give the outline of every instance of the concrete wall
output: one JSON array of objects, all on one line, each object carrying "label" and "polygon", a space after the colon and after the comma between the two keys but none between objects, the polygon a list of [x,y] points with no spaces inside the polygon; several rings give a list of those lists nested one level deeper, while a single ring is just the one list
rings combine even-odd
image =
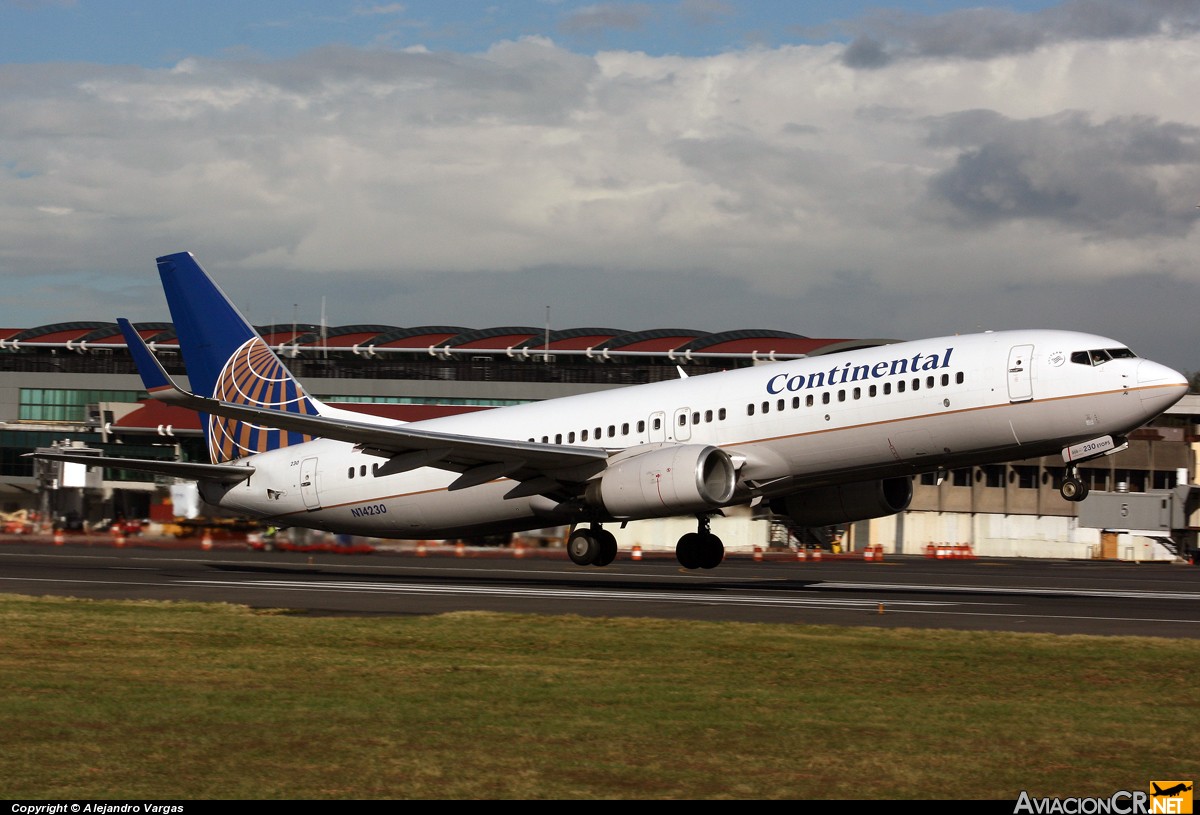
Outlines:
[{"label": "concrete wall", "polygon": [[[1074,517],[976,513],[910,511],[899,515],[852,524],[845,540],[848,549],[858,551],[874,545],[882,546],[885,554],[925,555],[928,544],[967,544],[977,557],[1012,557],[1058,559],[1092,559],[1100,556],[1101,530],[1079,527]],[[645,552],[673,552],[680,536],[697,530],[695,521],[687,517],[633,522],[623,529],[616,524],[606,525],[616,536],[622,552],[630,551],[636,543]],[[756,546],[767,552],[770,546],[771,523],[752,519],[748,510],[731,510],[729,517],[712,519],[712,529],[724,542],[727,552],[751,553]],[[1176,556],[1158,541],[1135,533],[1122,532],[1117,535],[1117,557],[1122,560],[1173,560]]]},{"label": "concrete wall", "polygon": [[[872,520],[868,541],[861,541],[861,535],[856,535],[855,548],[878,544],[888,553],[924,555],[928,544],[970,545],[974,555],[981,557],[1015,557],[1061,559],[1091,559],[1100,555],[1101,530],[1081,527],[1074,517],[1007,514],[909,511],[900,515]],[[1173,560],[1176,556],[1156,539],[1135,533],[1122,532],[1117,535],[1117,557],[1123,560]]]}]

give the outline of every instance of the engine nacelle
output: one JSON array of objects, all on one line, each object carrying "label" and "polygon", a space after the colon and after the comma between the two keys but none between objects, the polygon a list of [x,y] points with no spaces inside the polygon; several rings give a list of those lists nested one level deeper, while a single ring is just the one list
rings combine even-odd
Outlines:
[{"label": "engine nacelle", "polygon": [[588,484],[586,499],[591,505],[600,507],[615,518],[638,518],[661,517],[705,511],[721,506],[732,498],[735,485],[735,468],[728,454],[716,447],[703,445],[671,445],[632,455],[612,462],[599,478]]},{"label": "engine nacelle", "polygon": [[913,496],[912,478],[906,476],[880,480],[825,487],[793,494],[772,502],[772,509],[788,516],[802,527],[829,526],[895,514],[907,508]]}]

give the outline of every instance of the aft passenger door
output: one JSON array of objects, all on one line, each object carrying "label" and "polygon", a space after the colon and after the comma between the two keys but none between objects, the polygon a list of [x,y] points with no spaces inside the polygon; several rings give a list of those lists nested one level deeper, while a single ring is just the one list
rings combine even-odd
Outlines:
[{"label": "aft passenger door", "polygon": [[1033,399],[1032,380],[1031,376],[1033,345],[1019,345],[1011,348],[1009,353],[1007,373],[1010,402],[1021,402]]},{"label": "aft passenger door", "polygon": [[300,475],[300,489],[303,500],[307,509],[312,510],[320,509],[321,505],[317,489],[317,457],[302,459]]}]

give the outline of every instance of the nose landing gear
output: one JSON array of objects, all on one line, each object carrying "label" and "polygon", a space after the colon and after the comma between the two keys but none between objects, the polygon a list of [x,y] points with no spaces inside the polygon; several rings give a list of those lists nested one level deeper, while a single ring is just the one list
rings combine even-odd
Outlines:
[{"label": "nose landing gear", "polygon": [[1060,486],[1060,493],[1064,499],[1074,502],[1082,501],[1088,496],[1089,488],[1079,475],[1078,464],[1105,456],[1112,455],[1128,448],[1128,442],[1125,437],[1108,435],[1095,438],[1063,449],[1062,454],[1066,467],[1066,476]]},{"label": "nose landing gear", "polygon": [[1072,465],[1067,468],[1066,476],[1060,486],[1060,493],[1064,499],[1074,502],[1079,502],[1084,500],[1089,494],[1089,488],[1085,482],[1079,476],[1077,467]]}]

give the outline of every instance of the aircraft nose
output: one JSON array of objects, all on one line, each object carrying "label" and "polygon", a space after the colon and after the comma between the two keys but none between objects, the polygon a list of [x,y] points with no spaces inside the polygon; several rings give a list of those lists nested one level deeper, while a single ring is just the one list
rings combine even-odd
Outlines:
[{"label": "aircraft nose", "polygon": [[1189,382],[1184,375],[1164,365],[1143,359],[1138,365],[1137,376],[1142,401],[1160,412],[1180,400],[1189,390]]}]

